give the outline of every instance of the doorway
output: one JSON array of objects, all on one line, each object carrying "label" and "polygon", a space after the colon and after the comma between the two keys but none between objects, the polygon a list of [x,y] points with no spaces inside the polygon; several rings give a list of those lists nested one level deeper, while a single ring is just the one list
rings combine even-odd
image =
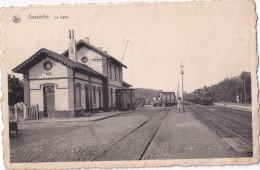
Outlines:
[{"label": "doorway", "polygon": [[44,88],[43,86],[44,100],[44,117],[55,117],[55,97],[54,86],[45,86]]}]

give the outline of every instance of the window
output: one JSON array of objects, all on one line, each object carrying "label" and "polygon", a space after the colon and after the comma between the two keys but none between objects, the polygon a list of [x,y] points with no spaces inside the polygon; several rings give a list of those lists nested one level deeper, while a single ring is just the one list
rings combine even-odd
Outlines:
[{"label": "window", "polygon": [[121,81],[121,69],[119,68],[118,74],[119,72],[118,78],[119,76],[119,81]]},{"label": "window", "polygon": [[53,65],[50,61],[46,61],[43,65],[43,66],[46,71],[50,71],[52,69]]},{"label": "window", "polygon": [[82,62],[85,63],[89,60],[88,59],[86,56],[83,56],[81,59]]},{"label": "window", "polygon": [[75,95],[76,103],[76,107],[81,107],[81,88],[80,84],[76,84],[75,89]]},{"label": "window", "polygon": [[93,87],[93,107],[96,107],[96,87]]},{"label": "window", "polygon": [[112,67],[111,63],[109,63],[110,73],[110,79],[112,79]]},{"label": "window", "polygon": [[117,80],[117,70],[115,65],[114,67],[114,71],[115,75],[114,73],[115,77],[115,80]]},{"label": "window", "polygon": [[101,87],[98,87],[98,91],[99,101],[99,108],[103,107],[102,106],[102,91]]},{"label": "window", "polygon": [[111,109],[113,106],[113,89],[111,87],[110,91],[111,101]]}]

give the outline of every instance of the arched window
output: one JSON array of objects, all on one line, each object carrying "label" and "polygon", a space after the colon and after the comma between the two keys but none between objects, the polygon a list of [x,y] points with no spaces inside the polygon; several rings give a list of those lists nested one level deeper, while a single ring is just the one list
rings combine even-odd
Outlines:
[{"label": "arched window", "polygon": [[79,84],[75,84],[75,93],[76,107],[81,107],[81,85]]},{"label": "arched window", "polygon": [[110,71],[109,70],[110,74],[110,79],[112,79],[112,65],[113,64],[109,63],[109,67]]},{"label": "arched window", "polygon": [[115,80],[117,80],[117,68],[118,67],[114,66],[114,72]]},{"label": "arched window", "polygon": [[121,80],[121,68],[119,67],[118,75],[119,74],[118,76],[120,82]]},{"label": "arched window", "polygon": [[97,87],[93,86],[93,106],[96,107],[96,88]]},{"label": "arched window", "polygon": [[99,104],[99,108],[103,107],[102,106],[102,91],[101,87],[98,87],[98,92]]}]

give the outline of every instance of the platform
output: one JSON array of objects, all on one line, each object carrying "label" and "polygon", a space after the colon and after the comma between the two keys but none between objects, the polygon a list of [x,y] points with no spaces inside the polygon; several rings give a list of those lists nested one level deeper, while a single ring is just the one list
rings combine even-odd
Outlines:
[{"label": "platform", "polygon": [[244,152],[238,152],[234,149],[226,142],[219,136],[205,125],[195,118],[191,112],[181,113],[179,114],[176,108],[170,111],[157,133],[148,149],[143,158],[144,159],[187,159],[210,158],[221,158],[236,157],[243,156]]},{"label": "platform", "polygon": [[38,123],[55,122],[77,122],[92,121],[96,121],[104,119],[111,117],[116,116],[120,114],[134,112],[137,110],[132,110],[130,111],[114,111],[108,112],[96,113],[92,114],[88,117],[84,117],[68,118],[44,118],[35,120],[31,120],[21,121],[18,123],[23,124]]}]

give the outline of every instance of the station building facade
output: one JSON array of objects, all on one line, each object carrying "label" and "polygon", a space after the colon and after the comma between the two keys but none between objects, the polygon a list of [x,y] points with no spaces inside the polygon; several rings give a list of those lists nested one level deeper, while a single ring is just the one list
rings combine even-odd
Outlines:
[{"label": "station building facade", "polygon": [[15,68],[13,70],[14,72],[23,74],[24,86],[24,102],[27,106],[38,104],[40,117],[77,117],[100,111],[110,111],[116,109],[116,89],[125,89],[131,87],[131,85],[123,81],[123,76],[122,69],[127,67],[116,59],[100,48],[94,46],[89,43],[89,39],[82,39],[77,42],[74,38],[74,30],[69,30],[69,48],[61,54],[59,54],[44,48],[41,49]]}]

